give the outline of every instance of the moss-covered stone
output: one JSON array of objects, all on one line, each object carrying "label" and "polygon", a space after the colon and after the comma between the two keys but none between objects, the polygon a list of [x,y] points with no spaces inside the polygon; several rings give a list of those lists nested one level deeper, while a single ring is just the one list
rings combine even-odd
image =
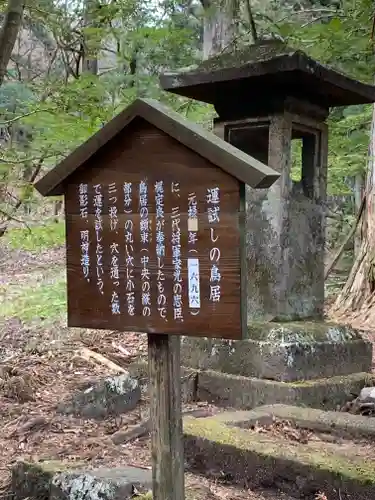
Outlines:
[{"label": "moss-covered stone", "polygon": [[152,485],[151,471],[132,467],[88,469],[83,463],[75,462],[50,462],[20,462],[12,469],[12,490],[15,496],[15,500],[23,500],[27,498],[41,500],[124,500],[132,498],[134,489],[140,492],[146,492],[150,490]]},{"label": "moss-covered stone", "polygon": [[256,485],[277,483],[281,487],[284,479],[289,485],[294,482],[299,494],[313,494],[323,489],[329,495],[340,489],[343,495],[355,493],[356,500],[369,500],[375,496],[375,479],[373,461],[364,459],[336,454],[322,447],[318,450],[308,444],[288,441],[278,436],[261,434],[234,427],[229,427],[213,418],[202,419],[186,418],[184,422],[185,448],[186,457],[192,467],[202,472],[225,470],[233,476],[235,483]]},{"label": "moss-covered stone", "polygon": [[72,468],[78,468],[83,466],[83,463],[78,462],[48,461],[34,462],[20,461],[13,466],[11,482],[13,491],[15,495],[15,500],[22,500],[26,498],[34,498],[40,500],[49,500],[50,492],[50,484],[53,477],[56,474],[68,471]]},{"label": "moss-covered stone", "polygon": [[[246,64],[251,64],[290,54],[295,54],[296,50],[291,47],[289,47],[283,42],[274,40],[272,41],[262,41],[262,43],[250,45],[241,50],[229,50],[222,54],[210,58],[197,65],[193,65],[186,68],[180,68],[177,74],[182,74],[187,72],[192,73],[204,73],[229,68],[235,68],[240,67]],[[174,73],[169,72],[164,74],[170,75]]]},{"label": "moss-covered stone", "polygon": [[184,338],[182,344],[182,360],[184,365],[200,369],[210,369],[243,376],[288,382],[332,377],[370,371],[372,362],[372,345],[363,339],[360,332],[349,327],[323,322],[300,322],[286,323],[252,323],[248,328],[248,339],[242,341],[202,338]]},{"label": "moss-covered stone", "polygon": [[294,322],[258,322],[248,325],[248,337],[252,339],[267,342],[298,343],[305,344],[319,342],[343,342],[357,340],[362,340],[362,336],[358,331],[346,326],[328,322],[308,321],[296,321]]},{"label": "moss-covered stone", "polygon": [[255,408],[262,405],[279,403],[324,409],[335,410],[352,398],[352,394],[358,394],[364,385],[364,381],[368,375],[364,373],[358,373],[346,376],[334,377],[303,382],[279,382],[227,374],[210,370],[199,372],[198,381],[198,399],[210,401],[222,406],[246,410]]},{"label": "moss-covered stone", "polygon": [[347,477],[357,480],[362,483],[371,484],[375,484],[374,466],[371,460],[364,460],[345,458],[332,453],[328,452],[323,449],[318,453],[305,444],[295,443],[288,443],[286,440],[273,435],[269,436],[237,428],[227,426],[213,418],[198,419],[188,418],[184,422],[184,432],[205,439],[224,445],[233,446],[240,450],[250,450],[254,451],[260,455],[271,456],[278,458],[297,460],[302,463],[309,464],[315,467],[333,472],[343,477]]},{"label": "moss-covered stone", "polygon": [[238,411],[230,412],[226,411],[221,413],[214,418],[230,426],[238,426],[247,429],[255,425],[256,422],[263,422],[265,426],[273,422],[274,418],[294,423],[299,428],[328,433],[347,438],[355,438],[364,437],[374,442],[375,436],[375,419],[364,416],[351,414],[344,412],[319,410],[311,408],[279,404],[273,404],[259,407],[249,411]]}]

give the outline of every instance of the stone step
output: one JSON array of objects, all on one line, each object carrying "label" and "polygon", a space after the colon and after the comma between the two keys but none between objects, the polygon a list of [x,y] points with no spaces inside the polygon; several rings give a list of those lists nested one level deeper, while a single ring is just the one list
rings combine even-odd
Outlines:
[{"label": "stone step", "polygon": [[268,425],[272,423],[274,419],[285,420],[294,424],[299,428],[328,433],[338,436],[348,438],[365,438],[372,441],[375,441],[375,418],[370,418],[366,416],[352,414],[344,412],[326,411],[317,409],[279,404],[267,405],[248,411],[241,411],[233,412],[233,418],[228,411],[216,416],[218,420],[223,419],[223,421],[231,424],[245,428],[249,428],[258,422],[262,425]]},{"label": "stone step", "polygon": [[192,471],[210,476],[217,477],[225,471],[225,478],[238,486],[246,486],[252,488],[277,488],[297,498],[313,498],[320,492],[324,492],[328,498],[336,498],[339,492],[342,498],[361,500],[373,500],[375,496],[375,473],[373,460],[367,456],[368,449],[363,448],[363,457],[358,453],[361,445],[355,442],[351,451],[345,446],[343,450],[340,444],[310,440],[299,442],[272,432],[259,432],[242,428],[249,419],[248,412],[225,412],[214,417],[200,418],[187,417],[184,421],[185,449],[185,458]]},{"label": "stone step", "polygon": [[369,376],[367,373],[359,373],[322,379],[297,382],[279,382],[233,375],[211,370],[198,372],[197,391],[198,400],[211,402],[221,406],[245,410],[253,409],[262,405],[281,403],[330,410],[336,410],[359,394]]}]

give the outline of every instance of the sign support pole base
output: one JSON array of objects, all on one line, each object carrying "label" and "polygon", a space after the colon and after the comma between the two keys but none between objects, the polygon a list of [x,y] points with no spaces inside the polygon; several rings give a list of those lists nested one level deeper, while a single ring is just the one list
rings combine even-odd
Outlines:
[{"label": "sign support pole base", "polygon": [[180,337],[175,335],[159,334],[148,334],[148,356],[151,434],[153,482],[153,500],[184,500],[184,464],[182,418],[181,413],[181,386],[180,363]]}]

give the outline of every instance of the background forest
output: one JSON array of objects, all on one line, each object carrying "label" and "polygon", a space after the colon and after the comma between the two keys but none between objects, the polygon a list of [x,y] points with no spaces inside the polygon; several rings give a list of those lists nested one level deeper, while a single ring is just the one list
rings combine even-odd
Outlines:
[{"label": "background forest", "polygon": [[[372,82],[374,77],[374,4],[369,0],[306,0],[302,1],[256,0],[29,0],[0,0],[2,23],[0,35],[0,235],[7,244],[17,246],[21,240],[35,250],[49,239],[55,243],[63,243],[62,199],[42,200],[32,187],[32,182],[119,112],[137,96],[157,98],[197,122],[209,128],[215,112],[211,107],[162,92],[158,84],[158,74],[164,70],[190,66],[212,55],[235,50],[264,39],[282,39],[295,48],[300,48],[313,57],[364,82]],[[373,169],[368,153],[371,133],[372,105],[333,109],[330,115],[329,170],[329,198],[326,209],[328,218],[327,265],[334,258],[337,242],[345,238],[360,211],[363,215],[354,237],[344,244],[350,267],[354,254],[365,263],[365,269],[354,266],[351,276],[336,304],[336,310],[360,308],[372,293],[372,257],[374,248],[369,236],[369,207],[362,200],[370,191],[368,168]],[[300,169],[297,144],[292,176],[297,180]]]}]

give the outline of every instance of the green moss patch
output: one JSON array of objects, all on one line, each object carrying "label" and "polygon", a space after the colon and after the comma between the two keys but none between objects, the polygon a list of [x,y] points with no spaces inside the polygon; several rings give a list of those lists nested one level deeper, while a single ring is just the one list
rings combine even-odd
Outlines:
[{"label": "green moss patch", "polygon": [[220,448],[224,447],[233,449],[234,454],[238,449],[239,454],[246,457],[246,453],[255,454],[269,463],[273,463],[276,471],[278,461],[286,461],[307,466],[312,471],[323,471],[343,480],[351,480],[364,485],[375,485],[375,478],[373,460],[367,460],[356,457],[346,457],[326,450],[323,443],[319,453],[312,445],[288,441],[278,436],[261,434],[234,427],[229,427],[213,418],[197,419],[187,417],[184,421],[184,431],[185,435],[209,441]]}]

